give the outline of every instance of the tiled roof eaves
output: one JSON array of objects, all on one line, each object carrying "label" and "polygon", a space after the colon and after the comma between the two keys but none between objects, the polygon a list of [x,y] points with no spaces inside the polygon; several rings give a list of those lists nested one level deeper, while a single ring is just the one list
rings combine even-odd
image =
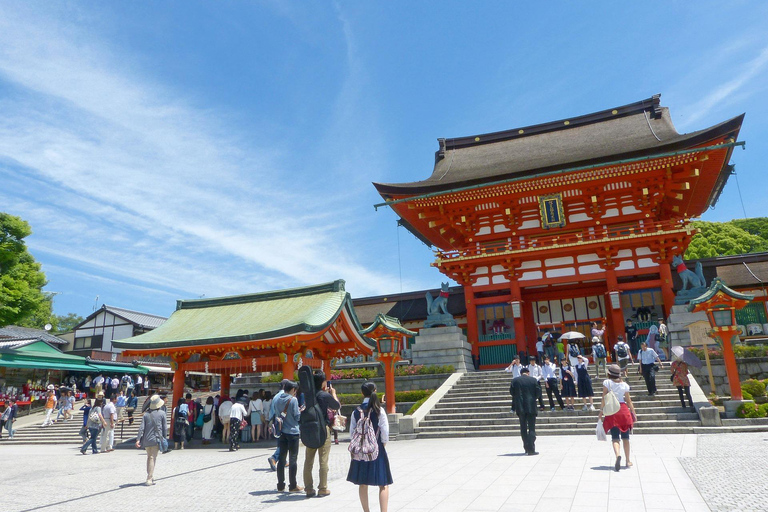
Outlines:
[{"label": "tiled roof eaves", "polygon": [[313,295],[344,290],[345,281],[340,279],[332,282],[311,286],[241,295],[207,299],[177,300],[177,309],[190,309],[260,302]]}]

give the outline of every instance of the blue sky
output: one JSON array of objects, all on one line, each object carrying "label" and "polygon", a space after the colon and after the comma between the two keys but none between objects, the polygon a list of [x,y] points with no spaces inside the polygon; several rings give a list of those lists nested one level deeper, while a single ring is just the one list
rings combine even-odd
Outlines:
[{"label": "blue sky", "polygon": [[[697,130],[746,112],[741,138],[747,141],[747,151],[737,149],[733,156],[747,216],[767,216],[765,165],[768,157],[768,4],[762,2],[456,2],[233,2],[10,2],[0,0],[0,209],[28,220],[34,231],[27,244],[46,272],[58,315],[73,311],[84,316],[103,303],[164,315],[172,313],[176,299],[229,295],[343,279],[354,297],[438,286],[442,276],[430,266],[433,252],[396,224],[393,212],[372,209],[379,198],[370,182],[401,182],[427,178],[433,168],[436,139],[502,130],[587,113],[629,103],[660,93],[680,133]],[[735,180],[731,178],[718,204],[704,219],[721,221],[744,216]]]}]

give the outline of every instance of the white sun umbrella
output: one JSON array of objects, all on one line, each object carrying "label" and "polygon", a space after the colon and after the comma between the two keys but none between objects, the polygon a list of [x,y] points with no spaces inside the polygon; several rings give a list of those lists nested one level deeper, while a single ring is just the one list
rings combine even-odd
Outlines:
[{"label": "white sun umbrella", "polygon": [[575,331],[570,331],[565,333],[558,338],[560,340],[585,339],[586,337],[583,333]]}]

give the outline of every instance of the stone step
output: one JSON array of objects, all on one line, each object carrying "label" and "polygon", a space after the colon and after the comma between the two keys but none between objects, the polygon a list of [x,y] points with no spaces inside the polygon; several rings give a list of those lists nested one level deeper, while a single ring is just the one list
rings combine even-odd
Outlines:
[{"label": "stone step", "polygon": [[[507,399],[489,400],[465,400],[461,399],[457,400],[444,398],[435,405],[435,409],[447,409],[474,410],[479,407],[504,406],[510,409],[512,402],[511,398]],[[677,399],[652,399],[650,400],[643,400],[633,401],[633,405],[639,411],[647,407],[680,407],[680,401]],[[601,400],[597,397],[593,397],[593,403],[596,409],[601,404]],[[581,399],[576,399],[575,408],[582,408],[583,406]],[[549,405],[548,398],[546,396],[542,399],[546,408]]]},{"label": "stone step", "polygon": [[[510,397],[509,393],[500,393],[495,390],[491,392],[475,389],[471,389],[457,390],[453,389],[445,394],[444,399],[456,399],[460,398],[475,399],[496,399],[504,397]],[[657,397],[673,397],[678,400],[679,395],[676,389],[667,389],[659,388],[655,396]],[[647,397],[647,393],[644,388],[642,391],[634,392],[630,389],[630,395],[633,399]],[[595,393],[595,399],[602,398],[602,393],[600,389],[592,389]],[[547,396],[546,388],[542,388],[542,395]]]},{"label": "stone step", "polygon": [[[518,418],[512,414],[507,417],[500,417],[479,421],[471,422],[458,422],[451,420],[437,420],[425,419],[419,425],[419,429],[433,427],[439,427],[445,429],[455,430],[470,429],[476,428],[482,430],[491,430],[508,425],[512,422],[516,422]],[[585,425],[596,425],[597,417],[587,418],[562,418],[561,421],[549,421],[554,418],[546,418],[538,417],[537,424],[546,425],[551,428],[560,428],[565,429],[582,427]],[[701,426],[699,420],[679,420],[673,419],[647,420],[641,417],[637,427],[657,426],[662,427],[672,427],[676,426],[687,427]]]},{"label": "stone step", "polygon": [[[458,411],[460,412],[471,411],[473,415],[479,415],[489,413],[495,414],[510,413],[510,405],[486,405],[480,406],[476,405],[465,408],[441,407],[439,402],[431,412],[427,415],[427,419],[432,413],[446,413]],[[684,412],[679,405],[675,406],[666,406],[662,405],[654,407],[637,408],[638,415],[666,413],[671,414],[680,413]],[[581,415],[598,417],[600,411],[585,411],[578,407],[575,411],[569,411],[568,414],[575,415]],[[554,413],[550,413],[548,407],[543,411],[538,414],[561,414],[558,408]]]},{"label": "stone step", "polygon": [[[448,420],[458,423],[466,421],[485,421],[491,419],[502,417],[516,417],[512,412],[500,413],[459,413],[451,412],[449,413],[431,413],[421,422],[436,420]],[[594,414],[580,414],[568,411],[562,411],[558,409],[554,412],[547,410],[539,413],[537,421],[550,422],[581,421],[592,421],[594,418]],[[653,413],[641,414],[641,420],[685,420],[698,421],[698,414],[689,412],[681,413],[658,413]]]}]

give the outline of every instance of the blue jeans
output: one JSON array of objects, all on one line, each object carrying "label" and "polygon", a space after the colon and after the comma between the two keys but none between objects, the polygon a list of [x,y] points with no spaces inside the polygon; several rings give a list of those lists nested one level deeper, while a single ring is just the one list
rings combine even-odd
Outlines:
[{"label": "blue jeans", "polygon": [[160,438],[160,449],[162,453],[164,453],[168,451],[168,439],[164,436]]},{"label": "blue jeans", "polygon": [[83,445],[80,451],[84,453],[89,445],[92,445],[92,453],[99,453],[96,442],[99,432],[98,428],[89,428],[88,429],[90,437]]}]

